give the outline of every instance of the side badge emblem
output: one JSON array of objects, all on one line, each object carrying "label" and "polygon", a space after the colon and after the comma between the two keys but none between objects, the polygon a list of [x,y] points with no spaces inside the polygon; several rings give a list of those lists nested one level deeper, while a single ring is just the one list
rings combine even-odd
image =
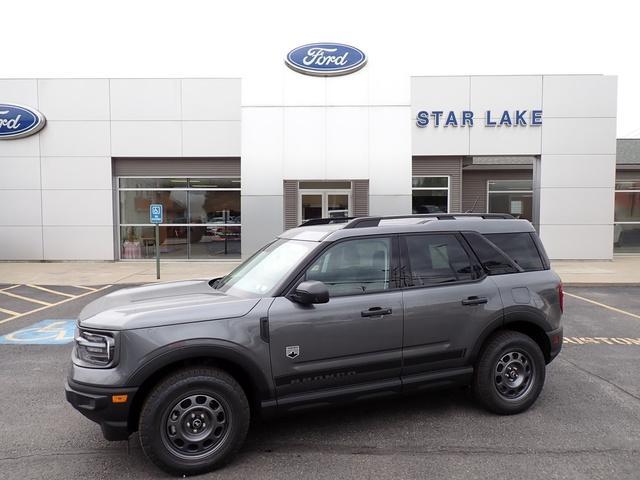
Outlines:
[{"label": "side badge emblem", "polygon": [[288,346],[287,345],[285,354],[287,358],[293,359],[299,356],[300,352],[300,347],[298,346]]}]

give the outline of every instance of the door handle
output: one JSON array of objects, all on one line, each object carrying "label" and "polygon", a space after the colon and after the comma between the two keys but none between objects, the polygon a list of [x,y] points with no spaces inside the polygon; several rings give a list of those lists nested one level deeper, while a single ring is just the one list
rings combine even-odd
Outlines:
[{"label": "door handle", "polygon": [[462,305],[475,305],[484,304],[488,303],[488,299],[487,297],[475,296],[471,296],[466,299],[461,300]]},{"label": "door handle", "polygon": [[364,317],[374,317],[392,314],[392,309],[390,308],[376,307],[372,307],[367,310],[365,310],[361,311],[361,316]]}]

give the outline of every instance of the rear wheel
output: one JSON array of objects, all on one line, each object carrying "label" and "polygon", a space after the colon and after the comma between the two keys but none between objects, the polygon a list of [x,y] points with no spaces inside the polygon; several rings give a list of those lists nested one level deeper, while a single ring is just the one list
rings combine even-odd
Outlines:
[{"label": "rear wheel", "polygon": [[475,368],[473,383],[474,396],[487,409],[495,413],[508,415],[523,412],[533,404],[541,392],[545,378],[545,363],[543,353],[535,341],[522,333],[511,331],[503,331],[490,338],[482,349]]},{"label": "rear wheel", "polygon": [[145,402],[140,416],[139,429],[140,440],[145,453],[154,463],[167,472],[175,474],[196,474],[210,471],[226,463],[241,446],[248,430],[250,415],[248,403],[243,390],[233,377],[219,369],[202,367],[181,370],[169,376],[154,388]]}]

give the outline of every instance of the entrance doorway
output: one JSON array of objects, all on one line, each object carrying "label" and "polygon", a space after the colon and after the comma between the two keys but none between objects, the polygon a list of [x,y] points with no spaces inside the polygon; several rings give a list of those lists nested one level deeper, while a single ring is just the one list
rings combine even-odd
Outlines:
[{"label": "entrance doorway", "polygon": [[301,189],[299,195],[299,224],[308,220],[320,218],[338,218],[351,216],[352,207],[351,194],[351,189],[337,190]]}]

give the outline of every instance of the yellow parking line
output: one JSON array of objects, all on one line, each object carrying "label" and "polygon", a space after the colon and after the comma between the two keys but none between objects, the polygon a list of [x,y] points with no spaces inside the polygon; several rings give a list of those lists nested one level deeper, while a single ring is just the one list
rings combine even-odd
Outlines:
[{"label": "yellow parking line", "polygon": [[67,298],[58,302],[41,307],[28,312],[21,313],[11,318],[0,320],[0,324],[8,322],[24,316],[44,310],[48,308],[60,305],[71,301],[103,290],[108,288],[113,285],[107,285],[97,289],[84,293],[72,298]]},{"label": "yellow parking line", "polygon": [[610,310],[619,313],[627,315],[640,320],[640,315],[635,314],[624,310],[619,309],[615,307],[608,305],[586,298],[573,294],[566,292],[563,292],[567,295],[587,302]]},{"label": "yellow parking line", "polygon": [[0,294],[9,296],[34,303],[43,304],[41,305],[49,306],[53,304],[46,302],[19,295],[5,291],[0,291]]},{"label": "yellow parking line", "polygon": [[75,298],[75,295],[70,294],[54,290],[40,286],[36,285],[28,284],[25,286],[32,288],[40,290],[58,295],[74,298]]},{"label": "yellow parking line", "polygon": [[12,311],[7,309],[1,308],[0,307],[0,312],[10,315],[15,316],[20,314],[17,312]]}]

